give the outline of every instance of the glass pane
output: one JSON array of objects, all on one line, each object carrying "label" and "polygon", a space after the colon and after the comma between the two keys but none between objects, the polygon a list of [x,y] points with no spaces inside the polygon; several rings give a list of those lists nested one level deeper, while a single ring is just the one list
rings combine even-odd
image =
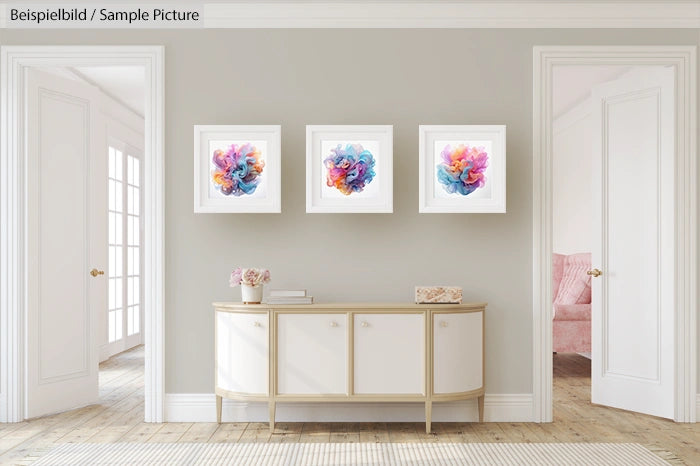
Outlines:
[{"label": "glass pane", "polygon": [[134,184],[134,178],[133,173],[134,175],[133,168],[133,161],[134,159],[131,155],[127,156],[127,182],[130,184]]},{"label": "glass pane", "polygon": [[139,238],[140,234],[139,225],[139,218],[137,217],[131,217],[133,220],[133,232],[132,245],[137,246],[139,245]]},{"label": "glass pane", "polygon": [[123,250],[122,246],[115,246],[115,277],[123,277]]},{"label": "glass pane", "polygon": [[132,308],[134,308],[134,312],[133,333],[135,334],[140,332],[140,307],[137,305]]},{"label": "glass pane", "polygon": [[108,240],[109,244],[115,244],[116,237],[115,236],[116,229],[115,226],[115,214],[110,212],[108,215]]},{"label": "glass pane", "polygon": [[109,179],[111,180],[108,180],[108,209],[110,210],[114,210],[115,208],[115,193],[114,180]]},{"label": "glass pane", "polygon": [[127,212],[131,214],[133,214],[133,193],[134,189],[132,186],[128,186],[127,191]]},{"label": "glass pane", "polygon": [[139,215],[140,209],[140,192],[139,188],[133,188],[134,203],[133,206],[133,212],[135,215]]},{"label": "glass pane", "polygon": [[115,339],[118,340],[122,338],[122,336],[123,330],[122,332],[123,324],[123,313],[122,309],[117,309],[119,310],[115,311],[116,316],[115,320],[116,324],[115,335]]},{"label": "glass pane", "polygon": [[130,307],[127,310],[127,335],[132,335],[133,331],[133,309],[134,308]]},{"label": "glass pane", "polygon": [[133,172],[134,180],[132,184],[136,186],[140,186],[140,161],[138,158],[134,158],[133,161],[134,169],[133,167]]},{"label": "glass pane", "polygon": [[115,223],[114,242],[116,244],[122,244],[123,240],[123,233],[122,214],[118,213],[114,214]]},{"label": "glass pane", "polygon": [[127,281],[128,285],[127,290],[127,305],[131,305],[133,302],[133,278],[128,278]]},{"label": "glass pane", "polygon": [[116,164],[115,156],[115,152],[114,148],[110,146],[108,149],[108,175],[110,178],[114,178],[115,174],[115,162]]},{"label": "glass pane", "polygon": [[123,155],[121,151],[117,150],[116,151],[116,165],[115,174],[114,178],[119,181],[123,181]]},{"label": "glass pane", "polygon": [[134,299],[130,304],[134,305],[140,303],[140,279],[139,277],[135,277],[133,278],[132,278],[134,285]]},{"label": "glass pane", "polygon": [[109,246],[108,268],[108,277],[114,277],[116,268],[115,265],[115,247],[113,246]]},{"label": "glass pane", "polygon": [[109,342],[111,342],[115,341],[115,314],[117,314],[113,311],[109,313],[109,322],[108,326]]},{"label": "glass pane", "polygon": [[132,262],[130,275],[140,275],[140,254],[139,247],[131,247],[131,260]]},{"label": "glass pane", "polygon": [[114,307],[112,308],[120,309],[122,306],[123,297],[122,282],[123,280],[120,278],[116,278],[114,279],[115,283],[115,298]]},{"label": "glass pane", "polygon": [[114,210],[117,212],[123,212],[123,183],[116,181],[115,184],[115,205]]},{"label": "glass pane", "polygon": [[115,309],[116,295],[115,280],[113,279],[109,279],[108,292],[108,309]]}]

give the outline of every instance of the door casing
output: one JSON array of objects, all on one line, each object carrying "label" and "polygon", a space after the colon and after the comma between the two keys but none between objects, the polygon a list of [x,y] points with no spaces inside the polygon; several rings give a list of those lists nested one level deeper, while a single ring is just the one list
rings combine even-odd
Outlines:
[{"label": "door casing", "polygon": [[559,65],[607,65],[638,66],[649,65],[674,66],[676,74],[675,116],[676,120],[675,187],[675,241],[676,245],[675,322],[675,346],[676,364],[674,420],[678,422],[696,422],[697,320],[697,116],[696,46],[539,46],[533,48],[533,299],[532,307],[533,327],[533,422],[552,422],[552,289],[551,285],[552,241],[553,222],[552,215],[553,109],[553,67]]},{"label": "door casing", "polygon": [[27,67],[66,67],[122,65],[127,66],[143,66],[145,73],[145,147],[143,163],[144,175],[144,272],[143,283],[145,290],[144,308],[145,320],[145,422],[162,422],[164,397],[164,280],[164,190],[163,186],[164,150],[164,46],[1,46],[0,52],[0,222],[4,227],[0,233],[0,422],[20,422],[26,418],[25,393],[25,344],[26,306],[28,285],[25,274],[27,257],[26,196],[27,156],[24,142],[24,93]]}]

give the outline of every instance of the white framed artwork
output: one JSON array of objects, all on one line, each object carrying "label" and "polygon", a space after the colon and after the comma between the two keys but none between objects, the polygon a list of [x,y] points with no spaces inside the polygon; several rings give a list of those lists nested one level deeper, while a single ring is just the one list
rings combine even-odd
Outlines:
[{"label": "white framed artwork", "polygon": [[194,125],[194,213],[281,213],[281,157],[280,153],[281,129],[279,125]]},{"label": "white framed artwork", "polygon": [[393,127],[389,125],[306,125],[306,213],[393,213]]},{"label": "white framed artwork", "polygon": [[506,125],[419,125],[419,213],[506,213]]}]

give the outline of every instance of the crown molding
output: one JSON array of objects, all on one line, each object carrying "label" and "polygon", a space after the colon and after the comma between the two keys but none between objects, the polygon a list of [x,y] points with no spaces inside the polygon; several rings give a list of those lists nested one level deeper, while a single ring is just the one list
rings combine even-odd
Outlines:
[{"label": "crown molding", "polygon": [[209,28],[700,28],[700,2],[674,1],[593,1],[577,2],[556,0],[552,1],[496,1],[463,1],[444,3],[414,2],[287,2],[283,3],[261,2],[205,3],[203,13],[204,27]]}]

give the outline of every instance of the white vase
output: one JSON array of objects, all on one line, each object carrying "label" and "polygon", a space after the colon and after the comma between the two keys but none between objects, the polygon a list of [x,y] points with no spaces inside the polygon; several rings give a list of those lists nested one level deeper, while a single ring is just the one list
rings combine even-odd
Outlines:
[{"label": "white vase", "polygon": [[241,294],[243,303],[248,304],[260,304],[262,300],[263,292],[263,285],[253,286],[241,284]]}]

